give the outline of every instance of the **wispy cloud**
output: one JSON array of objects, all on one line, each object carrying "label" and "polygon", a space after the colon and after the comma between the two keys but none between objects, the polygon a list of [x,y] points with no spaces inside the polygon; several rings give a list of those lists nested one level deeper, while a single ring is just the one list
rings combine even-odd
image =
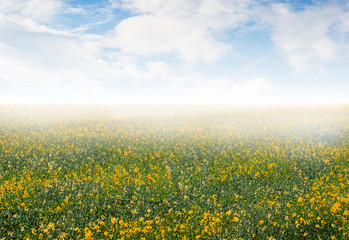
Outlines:
[{"label": "wispy cloud", "polygon": [[9,15],[13,17],[21,17],[33,20],[37,22],[44,22],[49,20],[61,10],[63,3],[59,0],[2,0],[0,3],[0,12],[4,14]]},{"label": "wispy cloud", "polygon": [[277,4],[273,5],[272,10],[274,13],[274,19],[269,19],[275,22],[270,22],[273,29],[271,36],[277,47],[284,56],[295,71],[304,71],[313,68],[319,68],[324,64],[336,60],[339,56],[339,54],[343,49],[344,40],[336,37],[341,34],[340,31],[347,31],[344,26],[346,26],[345,16],[348,14],[338,5],[329,3],[328,5],[323,4],[314,6],[310,6],[301,11],[293,11],[290,6],[286,4]]}]

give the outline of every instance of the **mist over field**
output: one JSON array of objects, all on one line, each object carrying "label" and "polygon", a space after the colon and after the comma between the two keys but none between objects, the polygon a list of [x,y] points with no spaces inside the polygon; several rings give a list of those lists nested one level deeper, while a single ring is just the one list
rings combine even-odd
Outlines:
[{"label": "mist over field", "polygon": [[155,106],[118,106],[28,105],[24,106],[2,105],[0,109],[0,235],[6,239],[19,238],[42,239],[235,239],[318,239],[346,239],[349,228],[348,218],[349,212],[349,163],[349,110],[347,106],[242,108],[231,107]]}]

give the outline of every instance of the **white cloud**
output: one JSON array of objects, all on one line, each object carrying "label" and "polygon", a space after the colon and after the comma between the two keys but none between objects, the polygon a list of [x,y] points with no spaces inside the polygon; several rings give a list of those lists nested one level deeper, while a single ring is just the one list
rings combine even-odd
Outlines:
[{"label": "white cloud", "polygon": [[[339,6],[331,5],[323,5],[305,8],[303,11],[293,12],[288,5],[282,4],[277,4],[273,6],[274,15],[274,19],[268,19],[268,21],[275,21],[269,23],[275,27],[272,33],[272,39],[275,43],[278,49],[283,53],[290,64],[296,71],[303,71],[315,67],[319,67],[324,63],[333,61],[337,59],[342,44],[331,36],[331,31],[339,31],[336,28],[344,12]],[[334,33],[338,36],[338,32]]]},{"label": "white cloud", "polygon": [[0,79],[5,82],[26,86],[36,86],[52,88],[57,87],[61,88],[74,87],[78,85],[82,88],[93,88],[100,85],[99,81],[106,76],[104,72],[110,68],[112,68],[110,64],[99,59],[100,51],[97,45],[97,40],[87,35],[82,36],[73,34],[66,32],[53,30],[29,20],[21,21],[15,18],[2,15],[0,18]]},{"label": "white cloud", "polygon": [[37,22],[45,22],[51,18],[61,10],[63,3],[59,0],[0,0],[0,13],[6,14],[12,16],[22,16],[20,17],[33,20]]},{"label": "white cloud", "polygon": [[196,27],[207,27],[220,29],[234,26],[249,19],[249,9],[254,2],[253,0],[238,1],[224,0],[193,0],[189,1],[185,0],[169,0],[165,1],[157,0],[122,0],[118,5],[118,6],[142,15],[148,15],[159,16],[169,18],[184,19],[191,24],[195,23]]},{"label": "white cloud", "polygon": [[198,14],[194,17],[197,24],[207,28],[214,29],[231,29],[239,26],[246,23],[251,20],[253,11],[252,10],[255,5],[255,1],[251,0],[240,1],[222,0],[213,1],[209,0],[202,0],[198,9]]},{"label": "white cloud", "polygon": [[36,86],[42,88],[55,88],[64,89],[79,86],[79,88],[94,88],[100,86],[99,82],[89,76],[87,72],[77,70],[70,68],[61,68],[57,67],[53,68],[45,65],[32,63],[37,59],[19,57],[15,49],[12,49],[6,46],[0,45],[0,51],[3,53],[0,57],[0,79],[4,82],[21,86]]},{"label": "white cloud", "polygon": [[208,31],[204,29],[196,28],[189,26],[186,22],[179,19],[163,18],[158,16],[142,15],[123,20],[115,29],[114,36],[106,42],[108,46],[111,46],[121,48],[123,52],[132,54],[149,56],[167,53],[178,53],[180,57],[188,62],[192,62],[200,60],[207,62],[211,62],[215,60],[225,52],[229,47],[228,45],[215,41]]},{"label": "white cloud", "polygon": [[201,1],[199,0],[185,1],[187,0],[170,0],[166,1],[156,0],[124,0],[120,2],[120,6],[125,9],[128,9],[134,12],[144,14],[150,14],[167,16],[171,15],[180,16],[187,16],[193,14],[193,10],[199,5]]},{"label": "white cloud", "polygon": [[237,1],[219,0],[215,1],[199,0],[194,1],[176,0],[167,1],[151,0],[147,1],[143,0],[123,0],[118,6],[132,11],[141,15],[126,19],[116,26],[115,30],[110,34],[110,38],[107,42],[107,46],[119,48],[125,53],[138,54],[148,56],[172,53],[176,53],[182,59],[190,63],[203,61],[204,62],[213,62],[227,52],[231,47],[227,44],[214,37],[215,31],[235,27],[242,23],[246,22],[250,19],[248,9],[251,5],[251,1]]},{"label": "white cloud", "polygon": [[38,24],[30,20],[24,21],[18,21],[18,19],[0,15],[0,81],[9,84],[14,84],[20,86],[28,86],[59,90],[80,89],[88,89],[92,90],[101,89],[112,82],[116,82],[129,81],[131,85],[136,83],[156,81],[168,81],[173,78],[173,73],[167,63],[163,61],[152,61],[139,64],[136,57],[132,57],[116,52],[105,51],[102,46],[103,37],[94,35],[82,34],[75,34],[63,31],[56,31],[44,26]]},{"label": "white cloud", "polygon": [[349,32],[349,12],[347,12],[339,16],[340,20],[339,29],[342,33]]},{"label": "white cloud", "polygon": [[160,61],[156,62],[150,62],[146,64],[146,66],[149,72],[149,74],[147,77],[147,78],[152,79],[162,79],[166,80],[168,78],[173,74],[166,62]]}]

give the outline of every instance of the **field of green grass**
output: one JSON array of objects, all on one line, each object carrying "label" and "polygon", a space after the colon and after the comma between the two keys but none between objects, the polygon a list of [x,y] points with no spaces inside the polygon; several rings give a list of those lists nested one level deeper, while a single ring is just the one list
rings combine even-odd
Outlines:
[{"label": "field of green grass", "polygon": [[323,107],[252,108],[248,109],[204,107],[192,109],[188,107],[80,106],[13,106],[0,106],[0,239],[349,239],[349,106]]}]

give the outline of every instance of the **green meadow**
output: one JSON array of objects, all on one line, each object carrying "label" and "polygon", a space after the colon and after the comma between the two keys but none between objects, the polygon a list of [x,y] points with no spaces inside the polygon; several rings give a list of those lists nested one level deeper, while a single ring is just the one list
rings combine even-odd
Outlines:
[{"label": "green meadow", "polygon": [[0,239],[348,239],[349,224],[349,106],[248,108],[219,107],[151,106],[141,107],[127,106],[36,106],[2,105],[0,109]]}]

